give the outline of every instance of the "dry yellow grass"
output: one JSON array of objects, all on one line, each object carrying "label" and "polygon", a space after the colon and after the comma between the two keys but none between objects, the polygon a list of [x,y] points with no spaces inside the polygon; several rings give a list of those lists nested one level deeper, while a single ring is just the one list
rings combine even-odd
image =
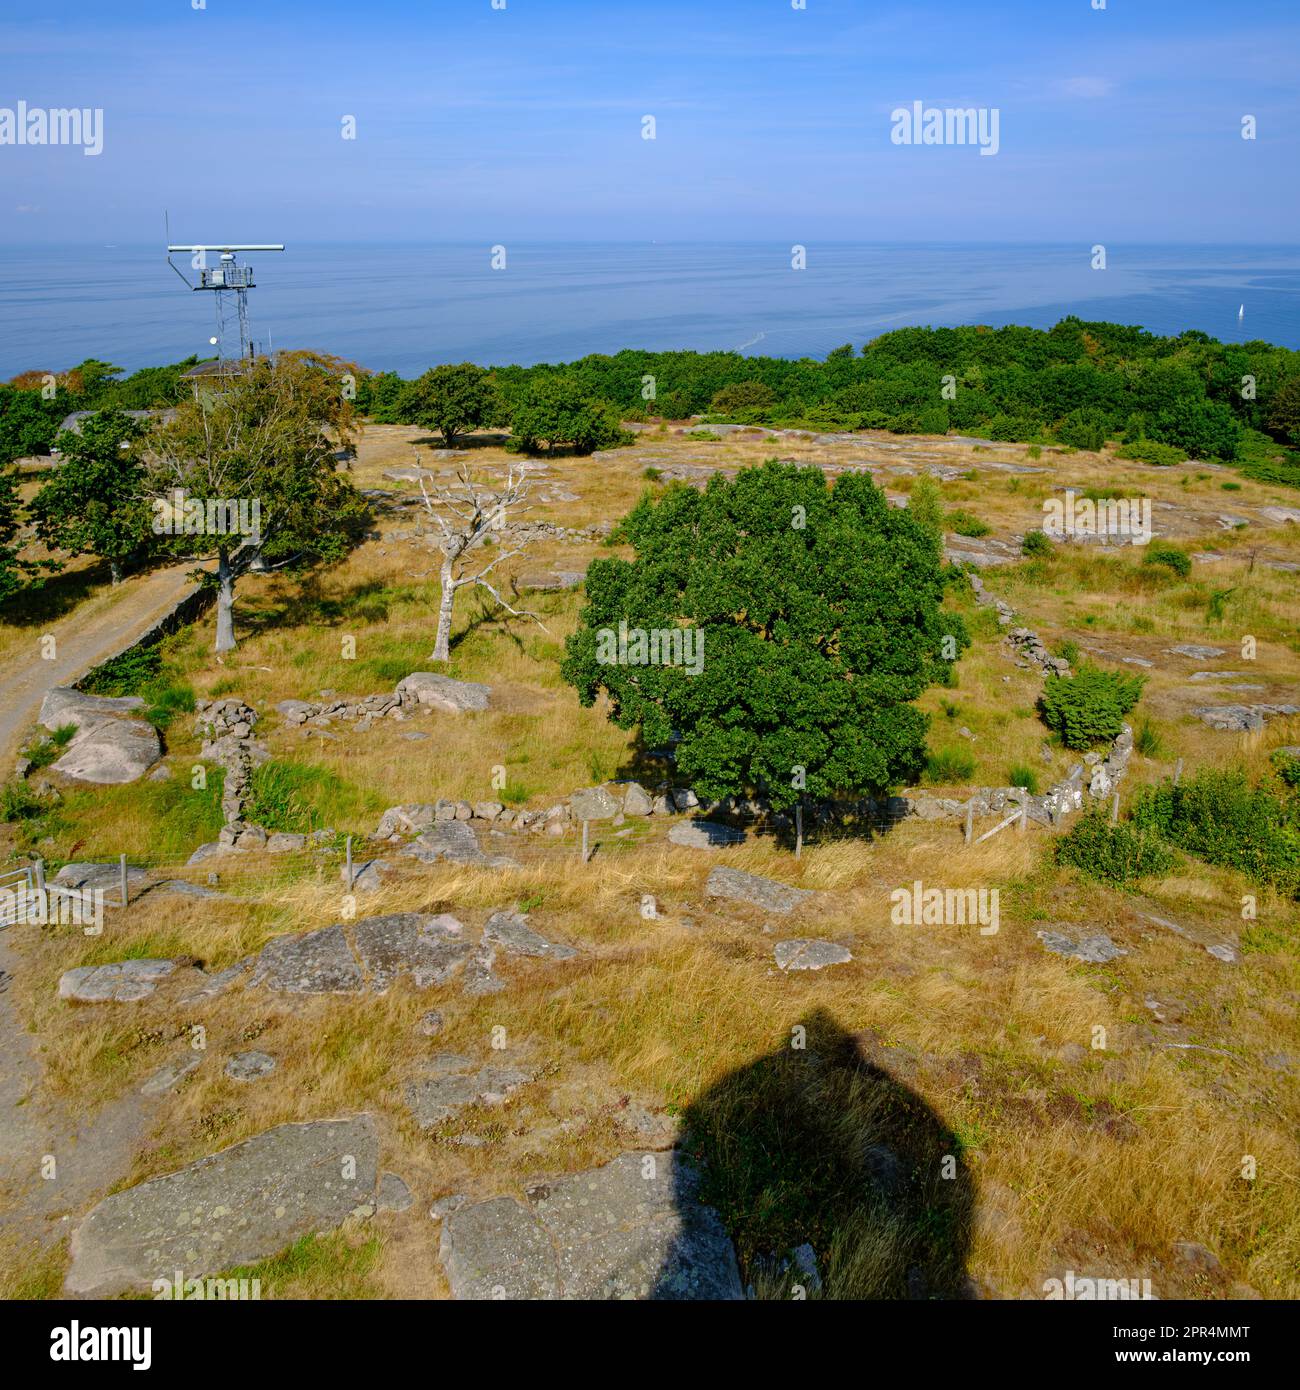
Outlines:
[{"label": "dry yellow grass", "polygon": [[[961,1241],[974,1282],[1013,1298],[1064,1267],[1151,1276],[1160,1296],[1224,1296],[1236,1280],[1272,1297],[1300,1297],[1300,1108],[1293,1076],[1276,1059],[1300,1057],[1297,905],[1260,893],[1257,927],[1240,921],[1241,876],[1187,862],[1138,901],[1054,868],[1039,827],[967,850],[955,825],[910,823],[871,841],[813,843],[799,861],[767,840],[717,854],[670,849],[661,828],[580,864],[573,839],[524,838],[518,871],[414,868],[363,901],[362,912],[449,910],[474,929],[497,907],[528,902],[536,930],[581,949],[572,963],[505,961],[506,992],[468,999],[453,985],[417,993],[404,983],[382,998],[291,1000],[242,990],[178,1010],[166,994],[125,1011],[67,1007],[53,996],[58,974],[72,966],[137,955],[192,957],[214,970],[244,957],[277,932],[322,928],[344,917],[335,861],[250,857],[220,862],[221,888],[243,900],[216,904],[146,896],[95,940],[51,929],[28,944],[17,992],[53,1089],[88,1110],[114,1102],[205,1029],[206,1061],[165,1101],[122,1187],[280,1123],[368,1109],[380,1117],[384,1167],[403,1173],[418,1197],[411,1211],[344,1234],[322,1257],[279,1268],[282,1296],[321,1296],[334,1276],[359,1292],[444,1296],[426,1209],[439,1194],[517,1192],[533,1177],[603,1162],[637,1143],[620,1118],[627,1098],[695,1117],[721,1112],[730,1079],[783,1052],[795,1026],[818,1014],[879,1050],[957,1148],[973,1200]],[[433,714],[327,742],[263,724],[274,757],[334,775],[330,824],[358,835],[372,831],[380,808],[407,801],[492,798],[495,766],[532,805],[617,773],[631,756],[631,739],[577,704],[555,669],[581,600],[570,594],[538,598],[550,634],[459,607],[452,673],[499,687],[498,708],[458,719]],[[1157,780],[1180,755],[1193,767],[1244,758],[1258,768],[1272,747],[1300,740],[1296,722],[1272,722],[1262,736],[1214,734],[1192,719],[1183,668],[1159,653],[1177,641],[1260,640],[1251,680],[1296,687],[1294,578],[1250,564],[1239,536],[1219,534],[1214,587],[1238,587],[1227,622],[1212,627],[1178,584],[1152,584],[1131,555],[1065,554],[1032,578],[1023,568],[984,576],[1050,644],[1070,638],[1158,661],[1141,707],[1166,745],[1159,759],[1134,758],[1134,784]],[[267,712],[279,699],[391,689],[396,669],[423,669],[431,645],[434,581],[416,543],[378,539],[304,589],[284,575],[240,581],[240,651],[220,665],[209,655],[210,621],[169,646],[169,657],[200,694],[235,693]],[[1000,784],[1015,761],[1039,768],[1044,785],[1069,768],[1065,752],[1042,760],[1037,676],[1014,665],[967,600],[977,636],[953,690],[930,690],[921,704],[935,715],[935,744],[966,744],[977,757],[976,782]],[[401,1100],[404,1085],[437,1050],[488,1059],[499,1027],[506,1057],[539,1074],[503,1107],[470,1112],[454,1128],[420,1134]],[[160,807],[125,791],[72,795],[45,851],[51,859],[128,852],[155,859]],[[881,1293],[914,1233],[851,1218],[821,1256],[839,1293]],[[645,486],[634,463],[556,460],[554,479],[583,498],[537,513],[570,527],[616,518]],[[1001,929],[894,925],[889,892],[914,882],[1001,891]],[[773,934],[762,914],[707,898],[708,867],[723,861],[823,894]],[[1050,478],[981,473],[980,482],[947,484],[947,498],[1005,531],[1030,527]],[[1128,481],[1179,500],[1178,473],[1077,455],[1045,460],[1073,482]],[[785,975],[772,967],[776,934],[827,937],[851,946],[852,963],[819,974]],[[1057,922],[1109,933],[1129,954],[1101,967],[1045,954],[1034,931]],[[1243,941],[1243,963],[1231,968],[1135,915],[1149,908]],[[355,471],[365,487],[411,457],[412,431],[371,429]],[[225,1056],[253,1045],[278,1058],[271,1081],[243,1088],[222,1073]],[[1222,1280],[1200,1280],[1171,1258],[1177,1239],[1202,1240],[1224,1263]],[[532,551],[518,568],[582,568],[595,546]],[[183,717],[168,734],[170,763],[183,774],[199,751]],[[851,1092],[841,1128],[868,1132],[880,1121],[869,1095]],[[772,444],[715,444],[719,463],[758,461]],[[979,457],[961,445],[934,446],[955,461],[1025,457],[1012,445]],[[1266,533],[1270,555],[1300,554],[1293,528]],[[432,1006],[445,1015],[445,1032],[428,1040],[416,1022]],[[1277,491],[1244,481],[1233,505],[1255,503]],[[662,915],[648,922],[638,910],[643,893],[656,894]],[[815,460],[819,447],[783,442],[782,453]],[[357,637],[356,662],[341,659],[342,635]],[[781,1283],[758,1275],[761,1292],[778,1296]],[[1210,482],[1187,489],[1214,505]]]}]

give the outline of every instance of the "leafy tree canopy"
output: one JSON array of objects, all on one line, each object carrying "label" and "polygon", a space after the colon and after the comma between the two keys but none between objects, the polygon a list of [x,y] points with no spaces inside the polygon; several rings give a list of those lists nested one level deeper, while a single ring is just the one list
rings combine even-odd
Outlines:
[{"label": "leafy tree canopy", "polygon": [[[718,798],[764,788],[778,807],[801,800],[879,791],[920,774],[928,719],[909,702],[947,674],[951,656],[969,641],[959,616],[941,611],[943,585],[940,541],[903,510],[892,508],[866,475],[846,474],[831,487],[820,470],[771,461],[727,481],[715,476],[703,493],[679,485],[643,498],[622,524],[618,536],[634,547],[635,559],[599,558],[588,571],[581,627],[568,640],[562,672],[587,706],[605,691],[614,721],[623,729],[639,726],[647,746],[659,745],[678,733],[677,773],[705,796]],[[609,640],[622,624],[629,630],[696,629],[704,645],[698,675],[685,665],[609,664]]]}]

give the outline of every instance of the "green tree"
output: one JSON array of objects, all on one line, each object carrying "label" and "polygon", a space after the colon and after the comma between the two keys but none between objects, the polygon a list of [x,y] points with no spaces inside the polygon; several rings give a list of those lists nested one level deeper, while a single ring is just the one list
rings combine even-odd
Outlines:
[{"label": "green tree", "polygon": [[446,447],[452,447],[457,436],[489,422],[494,411],[495,397],[487,370],[470,363],[444,364],[426,372],[403,390],[398,407],[402,420],[441,432]]},{"label": "green tree", "polygon": [[1300,374],[1286,380],[1275,392],[1269,413],[1268,422],[1270,430],[1286,441],[1300,446]]},{"label": "green tree", "polygon": [[280,354],[275,363],[263,358],[223,387],[180,406],[175,420],[151,438],[150,483],[163,502],[182,504],[167,513],[175,536],[166,543],[180,554],[217,557],[217,652],[235,648],[233,609],[236,579],[243,571],[276,563],[305,565],[337,561],[364,530],[369,514],[365,501],[338,468],[338,454],[351,446],[352,412],[342,381],[311,354]]},{"label": "green tree", "polygon": [[103,411],[82,420],[80,432],[62,431],[57,440],[61,462],[30,504],[38,536],[45,544],[73,555],[90,554],[108,562],[113,584],[120,583],[125,566],[146,553],[151,537],[151,505],[145,494],[144,470],[139,443],[148,433],[147,425],[118,411]]},{"label": "green tree", "polygon": [[922,475],[915,483],[909,496],[908,509],[915,521],[929,534],[942,540],[946,526],[942,494],[938,483],[927,475]]},{"label": "green tree", "polygon": [[[831,488],[820,470],[770,461],[729,481],[715,476],[703,493],[678,485],[643,497],[616,533],[634,549],[635,559],[603,558],[591,563],[579,629],[568,639],[562,673],[589,707],[603,690],[610,699],[610,716],[622,729],[639,726],[646,745],[660,744],[677,733],[677,773],[708,799],[764,789],[778,808],[814,798],[878,792],[922,772],[928,718],[911,703],[932,682],[944,678],[967,637],[959,616],[942,611],[941,544],[906,511],[892,508],[867,475],[845,474]],[[658,644],[673,654],[672,632],[681,633],[681,650],[698,652],[695,664],[637,664],[634,640],[622,654],[611,646],[622,624],[624,632],[659,633]]]},{"label": "green tree", "polygon": [[727,415],[737,413],[766,411],[774,404],[776,397],[772,389],[761,381],[749,381],[727,386],[715,393],[710,404],[710,412]]},{"label": "green tree", "polygon": [[581,455],[622,442],[623,434],[617,410],[607,402],[586,395],[577,379],[561,375],[548,375],[530,381],[513,404],[510,414],[512,436],[526,452],[538,452],[543,445],[550,454],[557,445],[570,445]]},{"label": "green tree", "polygon": [[31,570],[21,559],[21,546],[17,540],[22,512],[16,474],[7,466],[0,464],[0,603],[24,587]]}]

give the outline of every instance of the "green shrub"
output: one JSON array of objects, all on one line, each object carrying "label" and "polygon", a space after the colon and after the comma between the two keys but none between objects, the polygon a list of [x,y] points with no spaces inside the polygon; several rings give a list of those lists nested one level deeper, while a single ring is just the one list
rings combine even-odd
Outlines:
[{"label": "green shrub", "polygon": [[966,783],[973,777],[976,767],[975,756],[967,748],[945,748],[927,754],[925,772],[926,780],[932,784],[943,785]]},{"label": "green shrub", "polygon": [[1114,740],[1121,732],[1124,717],[1139,700],[1145,677],[1104,670],[1083,662],[1071,676],[1049,675],[1039,702],[1040,713],[1048,727],[1056,731],[1067,748],[1084,751],[1097,742]]},{"label": "green shrub", "polygon": [[162,654],[159,646],[151,645],[131,649],[97,667],[80,684],[80,688],[87,693],[99,696],[120,697],[140,694],[142,686],[158,677],[162,669]]},{"label": "green shrub", "polygon": [[1053,654],[1064,660],[1073,667],[1079,663],[1081,653],[1077,642],[1071,639],[1065,639],[1058,644]]},{"label": "green shrub", "polygon": [[5,784],[0,791],[0,821],[7,824],[35,818],[41,814],[44,804],[24,781],[14,781]]},{"label": "green shrub", "polygon": [[1176,856],[1154,834],[1124,822],[1112,825],[1100,809],[1081,816],[1070,831],[1057,842],[1055,853],[1058,862],[1075,867],[1089,877],[1121,888],[1147,876],[1169,872],[1176,862]]},{"label": "green shrub", "polygon": [[1008,774],[1008,786],[1022,788],[1032,795],[1037,795],[1039,789],[1038,776],[1035,769],[1021,764],[1015,764],[1010,767]]},{"label": "green shrub", "polygon": [[1191,574],[1192,563],[1189,555],[1183,550],[1167,543],[1156,541],[1147,547],[1143,560],[1143,566],[1166,568],[1181,578],[1186,578]]},{"label": "green shrub", "polygon": [[1108,422],[1104,413],[1091,408],[1084,407],[1070,412],[1061,423],[1056,433],[1061,442],[1079,449],[1098,450],[1105,444]]},{"label": "green shrub", "polygon": [[1295,754],[1284,749],[1278,749],[1271,756],[1271,762],[1278,775],[1285,785],[1294,790],[1300,790],[1300,757]]},{"label": "green shrub", "polygon": [[646,467],[643,472],[643,477],[651,481],[658,481],[662,476],[662,470],[652,465]]},{"label": "green shrub", "polygon": [[1163,741],[1159,733],[1149,719],[1143,719],[1135,734],[1134,744],[1137,752],[1146,757],[1154,759],[1160,757],[1164,751]]},{"label": "green shrub", "polygon": [[1208,862],[1237,869],[1254,881],[1270,885],[1291,897],[1300,896],[1300,812],[1264,788],[1253,786],[1242,769],[1207,769],[1177,786],[1170,783],[1143,791],[1133,808],[1134,823]]},{"label": "green shrub", "polygon": [[1157,466],[1172,466],[1184,462],[1188,456],[1186,451],[1172,444],[1163,443],[1150,439],[1142,439],[1124,445],[1115,451],[1115,457],[1134,460]]},{"label": "green shrub", "polygon": [[959,509],[948,513],[947,521],[949,529],[957,534],[968,537],[978,538],[989,534],[991,528],[985,523],[964,510]]},{"label": "green shrub", "polygon": [[1053,542],[1040,528],[1027,532],[1022,541],[1021,549],[1023,554],[1029,557],[1046,557],[1051,555],[1054,550]]},{"label": "green shrub", "polygon": [[37,770],[48,766],[55,761],[77,731],[77,724],[66,724],[59,727],[30,748],[24,750],[24,755],[31,764],[31,770]]}]

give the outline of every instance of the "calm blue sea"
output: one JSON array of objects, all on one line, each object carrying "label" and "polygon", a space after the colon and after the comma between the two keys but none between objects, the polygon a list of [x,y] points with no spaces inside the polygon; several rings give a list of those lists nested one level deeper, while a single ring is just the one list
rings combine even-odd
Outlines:
[{"label": "calm blue sea", "polygon": [[[720,350],[789,357],[820,357],[845,341],[857,345],[898,326],[1019,323],[1046,328],[1066,314],[1137,324],[1164,335],[1195,328],[1227,342],[1260,339],[1300,349],[1300,247],[1110,246],[1105,271],[1090,269],[1090,248],[1077,246],[828,244],[807,246],[807,269],[792,270],[790,247],[770,244],[509,244],[505,270],[492,270],[487,245],[298,244],[250,257],[258,283],[249,296],[253,335],[262,347],[318,349],[409,376],[439,362],[469,360],[489,364],[561,361],[628,348]],[[189,291],[168,267],[159,246],[0,247],[0,379],[30,368],[61,370],[93,355],[129,369],[212,353],[213,296]]]}]

